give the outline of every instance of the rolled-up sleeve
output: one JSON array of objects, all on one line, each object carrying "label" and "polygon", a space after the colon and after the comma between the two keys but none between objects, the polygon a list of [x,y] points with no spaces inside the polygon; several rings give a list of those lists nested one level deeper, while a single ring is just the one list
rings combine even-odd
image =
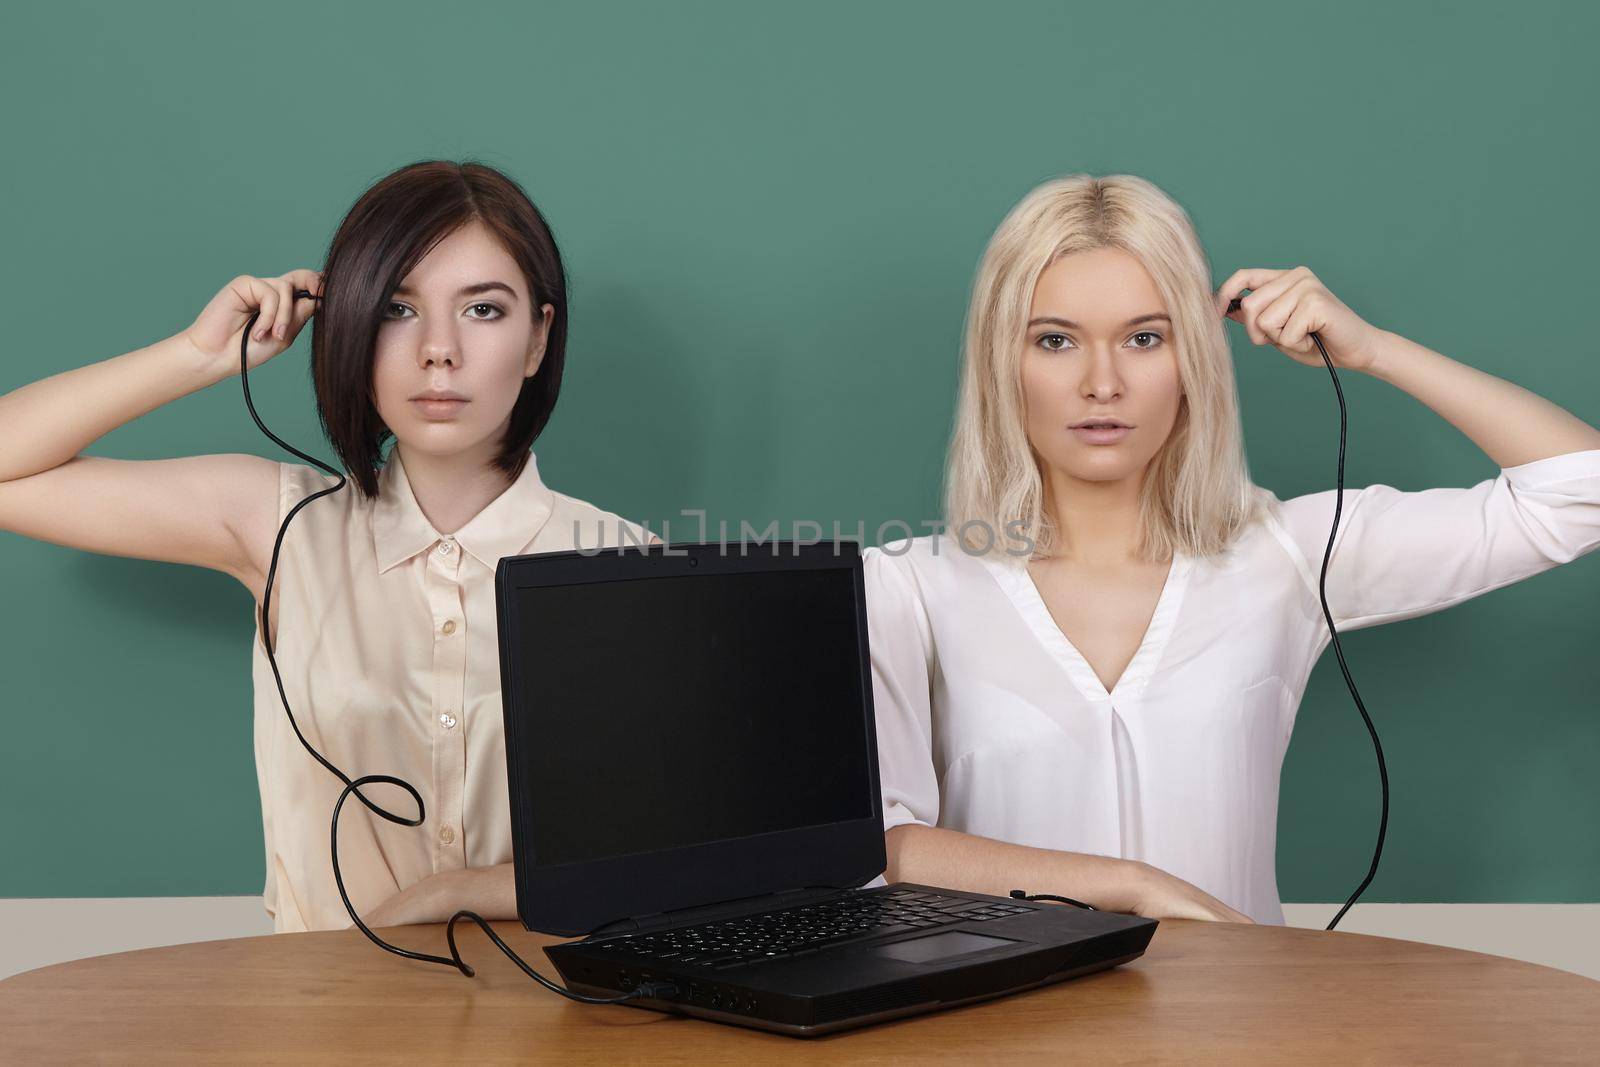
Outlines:
[{"label": "rolled-up sleeve", "polygon": [[[1403,491],[1387,485],[1372,485],[1356,490],[1346,488],[1326,581],[1326,599],[1337,628],[1343,631],[1412,618],[1448,607],[1570,561],[1600,546],[1600,449],[1563,454],[1502,469],[1498,476],[1469,487]],[[1315,596],[1334,513],[1336,489],[1283,500],[1278,513],[1299,558],[1296,562]]]},{"label": "rolled-up sleeve", "polygon": [[904,573],[905,561],[874,546],[863,551],[863,565],[880,778],[885,830],[907,823],[936,824],[939,812],[939,787],[934,765],[930,695],[933,664],[933,643],[926,610],[911,577]]}]

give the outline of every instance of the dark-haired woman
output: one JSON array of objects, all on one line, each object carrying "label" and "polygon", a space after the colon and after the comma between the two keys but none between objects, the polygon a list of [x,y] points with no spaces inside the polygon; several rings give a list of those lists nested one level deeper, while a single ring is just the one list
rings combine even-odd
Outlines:
[{"label": "dark-haired woman", "polygon": [[[343,806],[339,837],[342,874],[353,905],[370,926],[442,920],[461,906],[501,919],[515,916],[492,575],[501,556],[654,540],[645,529],[544,485],[530,450],[558,399],[567,329],[566,282],[558,249],[542,216],[515,182],[487,166],[434,161],[410,165],[382,179],[357,201],[335,234],[322,271],[296,270],[275,278],[237,277],[221,290],[185,331],[145,348],[36,382],[0,398],[0,528],[80,550],[212,567],[239,579],[256,599],[254,739],[265,835],[265,905],[279,932],[349,926],[330,866],[330,813],[343,785],[310,757],[293,735],[263,645],[261,603],[277,531],[291,507],[338,480],[308,466],[242,454],[135,462],[80,455],[89,444],[125,422],[239,372],[243,328],[259,309],[245,358],[252,369],[284,351],[312,320],[312,371],[321,423],[349,478],[346,490],[315,500],[295,516],[281,547],[266,624],[289,704],[308,742],[349,775],[395,774],[419,789],[428,817],[419,828],[387,822],[354,802]],[[397,788],[365,786],[371,800],[404,817],[415,807]]]}]

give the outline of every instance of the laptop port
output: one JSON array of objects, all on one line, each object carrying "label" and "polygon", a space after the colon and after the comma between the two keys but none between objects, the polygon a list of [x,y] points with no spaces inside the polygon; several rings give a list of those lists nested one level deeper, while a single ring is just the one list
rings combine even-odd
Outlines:
[{"label": "laptop port", "polygon": [[626,991],[634,988],[634,984],[628,971],[619,971],[617,977],[618,988]]}]

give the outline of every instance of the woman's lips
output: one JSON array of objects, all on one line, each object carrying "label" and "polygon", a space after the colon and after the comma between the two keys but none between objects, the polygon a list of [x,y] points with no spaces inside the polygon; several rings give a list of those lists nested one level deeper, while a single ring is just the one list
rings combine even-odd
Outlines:
[{"label": "woman's lips", "polygon": [[411,403],[417,407],[427,419],[447,419],[455,417],[468,401],[462,400],[412,399]]},{"label": "woman's lips", "polygon": [[1097,445],[1113,444],[1120,441],[1131,432],[1132,427],[1104,427],[1100,428],[1073,428],[1072,432],[1078,436],[1084,442]]}]

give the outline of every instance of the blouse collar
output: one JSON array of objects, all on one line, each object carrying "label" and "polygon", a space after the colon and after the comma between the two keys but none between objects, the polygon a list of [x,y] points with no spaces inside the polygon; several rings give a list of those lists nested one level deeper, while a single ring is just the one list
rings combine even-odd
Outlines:
[{"label": "blouse collar", "polygon": [[1054,619],[1023,559],[1001,561],[986,555],[979,557],[1043,648],[1055,659],[1085,699],[1092,702],[1137,698],[1159,664],[1174,627],[1196,559],[1175,551],[1156,605],[1137,650],[1109,692],[1085,657],[1072,643]]},{"label": "blouse collar", "polygon": [[[517,480],[451,536],[463,549],[492,571],[502,557],[522,554],[553,513],[554,493],[540,480],[535,457],[531,452]],[[372,527],[377,565],[380,574],[432,547],[444,537],[431,524],[417,504],[397,449],[392,449],[379,477],[379,494],[372,513]]]}]

